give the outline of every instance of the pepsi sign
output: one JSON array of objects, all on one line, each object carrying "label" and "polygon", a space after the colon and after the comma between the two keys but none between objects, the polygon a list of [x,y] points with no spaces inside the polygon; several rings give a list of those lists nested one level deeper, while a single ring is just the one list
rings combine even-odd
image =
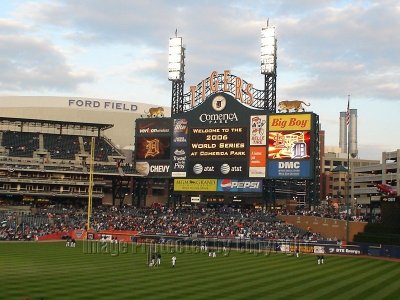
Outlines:
[{"label": "pepsi sign", "polygon": [[217,183],[217,191],[226,192],[262,192],[262,180],[255,180],[233,179],[219,179]]}]

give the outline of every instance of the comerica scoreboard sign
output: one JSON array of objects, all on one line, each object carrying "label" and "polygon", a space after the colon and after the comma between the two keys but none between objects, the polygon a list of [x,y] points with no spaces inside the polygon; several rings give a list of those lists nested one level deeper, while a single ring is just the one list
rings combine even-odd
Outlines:
[{"label": "comerica scoreboard sign", "polygon": [[[266,151],[254,149],[260,146],[265,148],[267,144],[267,119],[265,111],[259,109],[255,109],[225,93],[216,93],[205,99],[203,103],[192,110],[178,115],[177,118],[186,118],[188,128],[187,133],[188,147],[181,149],[187,153],[186,168],[184,172],[176,175],[184,175],[189,178],[204,178],[233,179],[255,177],[266,177],[266,158],[257,159],[257,152],[266,155]],[[252,168],[260,169],[257,174]],[[253,161],[258,159],[258,164]],[[174,141],[171,146],[174,147]]]},{"label": "comerica scoreboard sign", "polygon": [[[199,179],[235,180],[234,184],[243,180],[253,180],[253,185],[260,179],[310,179],[313,175],[313,163],[315,155],[315,134],[316,119],[314,113],[294,113],[272,114],[268,111],[260,109],[256,109],[224,92],[218,92],[210,96],[192,110],[177,114],[172,118],[149,118],[136,120],[136,129],[135,156],[138,167],[143,169],[142,175],[153,177]],[[246,191],[253,191],[250,186]],[[225,190],[221,188],[216,190]]]},{"label": "comerica scoreboard sign", "polygon": [[312,152],[315,147],[315,115],[311,113],[299,113],[271,114],[267,111],[252,108],[242,103],[229,94],[217,93],[208,98],[200,105],[191,111],[183,113],[172,118],[156,118],[136,119],[136,131],[135,154],[137,170],[146,176],[151,177],[205,179],[308,179],[312,178],[314,156],[318,154]]}]

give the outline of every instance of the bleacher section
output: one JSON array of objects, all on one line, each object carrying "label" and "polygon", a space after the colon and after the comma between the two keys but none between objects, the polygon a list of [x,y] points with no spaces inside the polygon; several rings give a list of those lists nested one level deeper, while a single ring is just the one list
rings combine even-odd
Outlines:
[{"label": "bleacher section", "polygon": [[[126,190],[130,194],[132,178],[141,176],[136,172],[122,172],[122,165],[126,165],[126,160],[130,161],[132,157],[130,152],[128,157],[118,151],[112,141],[103,135],[105,130],[112,128],[113,124],[86,123],[0,117],[0,201],[16,201],[16,203],[84,203],[91,196],[94,203],[100,203],[105,199],[109,204],[110,198],[114,206],[118,202],[122,204],[125,200]],[[39,217],[32,217],[28,213],[25,217],[18,216],[18,221],[23,220],[27,224],[41,224],[43,220]],[[91,158],[91,140],[95,138],[94,163]],[[91,194],[89,188],[91,180],[93,187]]]},{"label": "bleacher section", "polygon": [[44,148],[48,150],[50,154],[52,159],[65,159],[70,160],[75,159],[75,154],[78,154],[80,149],[79,140],[79,136],[75,135],[67,135],[47,134],[43,134],[44,142]]},{"label": "bleacher section", "polygon": [[95,165],[94,168],[94,172],[99,173],[118,173],[118,170],[116,165]]},{"label": "bleacher section", "polygon": [[[0,147],[2,146],[9,151],[8,157],[33,157],[35,151],[39,150],[43,153],[48,153],[48,159],[75,160],[77,154],[90,154],[90,147],[91,137],[87,136],[41,133],[7,131],[3,131],[2,134]],[[96,138],[95,155],[95,161],[103,162],[107,162],[109,156],[122,156],[104,137]],[[43,138],[43,150],[40,146],[40,139]]]},{"label": "bleacher section", "polygon": [[[120,156],[121,154],[114,148],[103,138],[97,138],[95,142],[95,151],[94,158],[95,156],[95,161],[108,161],[108,156]],[[87,136],[83,136],[83,138],[84,148],[85,152],[90,153],[91,141],[91,137]]]},{"label": "bleacher section", "polygon": [[137,172],[133,165],[131,164],[125,164],[121,166],[123,173],[130,174],[137,174]]},{"label": "bleacher section", "polygon": [[39,148],[39,133],[23,132],[4,131],[2,139],[2,146],[9,150],[9,156],[24,157],[33,157],[33,152]]}]

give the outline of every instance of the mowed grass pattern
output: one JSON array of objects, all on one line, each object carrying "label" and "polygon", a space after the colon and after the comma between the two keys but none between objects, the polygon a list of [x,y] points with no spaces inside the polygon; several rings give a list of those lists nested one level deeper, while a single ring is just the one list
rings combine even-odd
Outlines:
[{"label": "mowed grass pattern", "polygon": [[309,299],[400,299],[400,263],[375,259],[354,257],[325,256],[325,265],[317,265],[315,255],[302,255],[298,258],[279,253],[271,255],[242,253],[232,251],[227,258],[219,254],[215,259],[204,253],[191,253],[184,251],[175,254],[177,258],[176,268],[171,267],[171,253],[162,253],[162,265],[157,268],[146,267],[146,253],[133,253],[131,246],[128,247],[128,253],[115,256],[108,254],[84,254],[82,243],[78,243],[76,248],[66,248],[64,242],[41,243],[31,242],[0,242],[0,299],[52,299]]}]

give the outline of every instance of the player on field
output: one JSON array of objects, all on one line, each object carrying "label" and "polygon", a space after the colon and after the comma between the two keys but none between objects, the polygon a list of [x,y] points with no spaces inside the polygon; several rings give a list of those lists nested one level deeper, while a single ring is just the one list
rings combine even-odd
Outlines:
[{"label": "player on field", "polygon": [[175,267],[176,263],[176,258],[177,260],[176,256],[173,256],[171,261],[172,263],[172,267]]},{"label": "player on field", "polygon": [[160,266],[161,262],[161,254],[159,253],[157,253],[156,257],[157,255],[157,266]]}]

